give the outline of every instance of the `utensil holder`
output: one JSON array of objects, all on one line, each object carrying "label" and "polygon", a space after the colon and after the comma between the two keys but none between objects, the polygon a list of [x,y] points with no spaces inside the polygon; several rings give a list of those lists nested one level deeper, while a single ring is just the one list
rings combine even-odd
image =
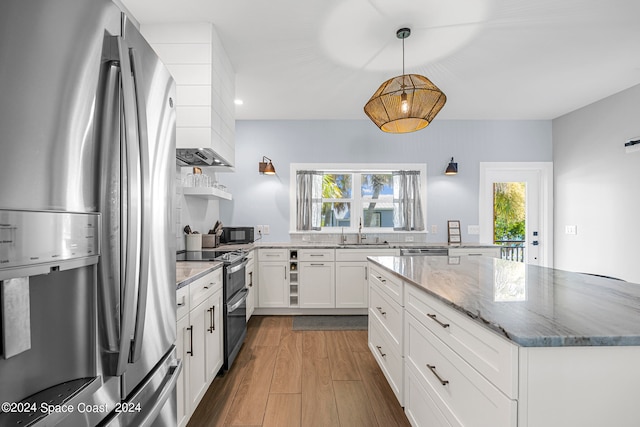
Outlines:
[{"label": "utensil holder", "polygon": [[202,247],[205,248],[214,248],[217,246],[216,243],[216,235],[212,234],[203,234],[202,237]]},{"label": "utensil holder", "polygon": [[189,234],[187,235],[186,236],[186,250],[189,251],[200,251],[202,248],[202,234]]}]

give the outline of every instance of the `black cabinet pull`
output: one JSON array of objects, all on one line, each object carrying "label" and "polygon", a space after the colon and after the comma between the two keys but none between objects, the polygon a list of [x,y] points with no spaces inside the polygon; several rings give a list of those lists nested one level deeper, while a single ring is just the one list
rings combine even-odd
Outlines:
[{"label": "black cabinet pull", "polygon": [[186,352],[193,357],[193,326],[191,326],[186,329],[190,331],[190,350]]},{"label": "black cabinet pull", "polygon": [[430,370],[433,373],[443,386],[447,385],[449,382],[448,380],[444,380],[440,377],[436,371],[435,372],[436,367],[433,365],[426,364],[426,365]]},{"label": "black cabinet pull", "polygon": [[448,328],[450,325],[451,324],[441,322],[437,319],[435,314],[428,314],[427,312],[427,316],[436,322],[441,326],[444,328]]}]

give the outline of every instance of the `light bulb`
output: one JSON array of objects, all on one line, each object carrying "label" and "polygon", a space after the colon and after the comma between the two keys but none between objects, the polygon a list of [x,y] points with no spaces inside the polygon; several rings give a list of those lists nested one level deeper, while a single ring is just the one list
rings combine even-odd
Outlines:
[{"label": "light bulb", "polygon": [[401,95],[401,111],[406,114],[409,110],[409,104],[407,99],[407,95],[404,91]]}]

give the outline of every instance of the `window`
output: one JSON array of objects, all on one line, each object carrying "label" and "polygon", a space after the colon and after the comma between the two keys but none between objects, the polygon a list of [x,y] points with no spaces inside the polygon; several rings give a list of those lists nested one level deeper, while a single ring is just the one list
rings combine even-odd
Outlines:
[{"label": "window", "polygon": [[[320,230],[325,232],[348,231],[357,231],[361,224],[364,231],[390,231],[395,230],[418,231],[424,230],[424,202],[426,198],[426,165],[352,165],[292,164],[292,176],[299,176],[292,180],[296,184],[291,193],[296,195],[296,199],[292,200],[292,231]],[[315,223],[304,223],[300,218],[309,218],[313,216],[302,211],[306,209],[321,210],[321,216]],[[322,178],[311,181],[299,179],[301,174],[311,174]],[[321,198],[317,197],[313,201],[300,199],[306,194],[317,194],[321,192]],[[308,185],[318,185],[321,181],[321,188],[303,188]],[[407,174],[414,179],[413,183],[406,184]],[[405,212],[409,209],[418,211]],[[308,208],[315,203],[316,207]]]}]

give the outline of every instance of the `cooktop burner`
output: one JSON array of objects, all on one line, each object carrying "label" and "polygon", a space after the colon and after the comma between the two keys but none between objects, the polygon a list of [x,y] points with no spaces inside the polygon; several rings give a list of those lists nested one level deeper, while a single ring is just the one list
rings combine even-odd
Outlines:
[{"label": "cooktop burner", "polygon": [[176,257],[176,261],[221,261],[225,263],[233,263],[245,257],[244,251],[238,250],[231,251],[209,250],[203,250],[201,251],[187,251],[178,253]]}]

